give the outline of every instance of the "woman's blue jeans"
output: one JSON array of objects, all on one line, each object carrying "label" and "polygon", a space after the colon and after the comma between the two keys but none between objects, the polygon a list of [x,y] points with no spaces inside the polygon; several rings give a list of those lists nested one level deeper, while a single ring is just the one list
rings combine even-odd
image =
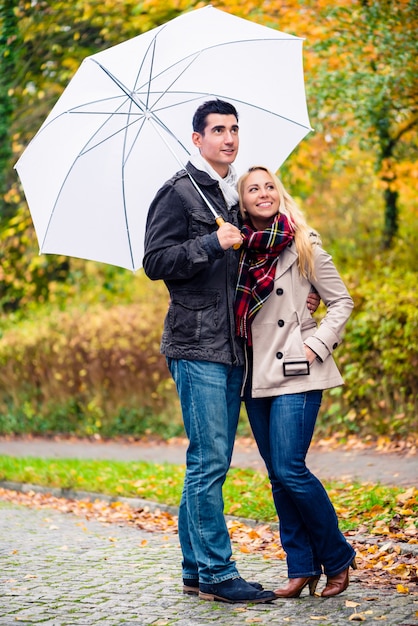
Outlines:
[{"label": "woman's blue jeans", "polygon": [[321,574],[323,565],[326,576],[335,576],[348,567],[355,556],[355,552],[338,528],[338,520],[333,506],[322,484],[306,467],[305,460],[311,441],[322,397],[321,391],[292,394],[265,398],[245,398],[247,411],[256,442],[266,465],[271,483],[274,502],[279,519],[279,526],[282,545],[287,555],[288,578],[308,577]]},{"label": "woman's blue jeans", "polygon": [[232,553],[230,539],[224,516],[224,504],[222,490],[231,460],[241,404],[240,394],[243,372],[243,368],[208,362],[167,358],[167,363],[177,388],[182,410],[184,424],[189,443],[186,455],[186,473],[178,520],[179,536],[183,557],[183,579],[197,579],[206,584],[216,583],[239,576],[236,565],[231,559]]}]

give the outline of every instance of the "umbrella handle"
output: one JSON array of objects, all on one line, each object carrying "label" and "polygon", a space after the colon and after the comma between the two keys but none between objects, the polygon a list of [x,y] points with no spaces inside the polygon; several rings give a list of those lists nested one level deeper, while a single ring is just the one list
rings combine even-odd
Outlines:
[{"label": "umbrella handle", "polygon": [[[225,223],[225,221],[222,217],[218,216],[215,221],[218,226],[219,227]],[[240,242],[236,244],[233,244],[232,248],[235,250],[239,249],[241,246]]]},{"label": "umbrella handle", "polygon": [[[215,218],[215,221],[218,226],[219,227],[225,223],[225,221],[222,217],[218,215],[216,211],[200,188],[186,167],[186,171],[192,183],[205,202]],[[238,243],[231,247],[236,250],[240,248],[242,244]]]}]

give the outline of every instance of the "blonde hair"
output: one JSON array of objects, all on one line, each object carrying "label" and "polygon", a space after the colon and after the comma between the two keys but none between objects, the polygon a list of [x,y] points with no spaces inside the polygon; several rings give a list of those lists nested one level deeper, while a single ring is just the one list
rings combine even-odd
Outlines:
[{"label": "blonde hair", "polygon": [[248,218],[243,202],[244,188],[245,183],[249,175],[253,172],[259,170],[266,172],[271,178],[279,195],[279,212],[286,215],[295,232],[295,243],[298,255],[298,267],[301,274],[304,278],[314,277],[314,263],[312,241],[310,236],[313,231],[308,225],[302,212],[294,200],[286,190],[283,184],[279,178],[267,168],[263,166],[253,166],[244,174],[239,178],[237,187],[239,196],[240,210],[242,216],[244,220]]}]

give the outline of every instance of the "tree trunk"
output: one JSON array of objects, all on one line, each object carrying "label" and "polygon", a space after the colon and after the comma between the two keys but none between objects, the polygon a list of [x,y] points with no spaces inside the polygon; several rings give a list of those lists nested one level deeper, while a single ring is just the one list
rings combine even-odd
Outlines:
[{"label": "tree trunk", "polygon": [[15,73],[15,50],[18,27],[17,19],[14,11],[18,0],[3,0],[0,6],[0,219],[10,217],[15,209],[7,202],[6,197],[10,182],[11,164],[13,153],[11,144],[10,129],[13,112],[13,107],[10,92]]},{"label": "tree trunk", "polygon": [[384,192],[385,209],[384,210],[384,225],[382,243],[383,249],[389,249],[393,242],[393,240],[397,234],[399,225],[398,220],[398,191],[391,190],[389,186]]}]

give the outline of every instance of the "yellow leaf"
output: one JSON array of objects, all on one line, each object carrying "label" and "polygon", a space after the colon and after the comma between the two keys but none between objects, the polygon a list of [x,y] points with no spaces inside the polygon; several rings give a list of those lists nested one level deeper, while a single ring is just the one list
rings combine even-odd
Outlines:
[{"label": "yellow leaf", "polygon": [[403,594],[409,594],[409,588],[401,584],[397,584],[396,587],[397,592]]},{"label": "yellow leaf", "polygon": [[360,605],[362,603],[359,603],[347,600],[345,603],[345,606],[351,608],[355,608],[355,607]]},{"label": "yellow leaf", "polygon": [[315,620],[319,620],[317,621],[325,619],[328,617],[325,615],[321,615],[317,616],[310,616],[310,619]]},{"label": "yellow leaf", "polygon": [[416,489],[412,487],[403,493],[399,494],[396,496],[396,500],[403,503],[414,497]]},{"label": "yellow leaf", "polygon": [[251,539],[256,539],[260,537],[260,536],[256,530],[253,529],[248,532],[248,537]]},{"label": "yellow leaf", "polygon": [[354,613],[349,617],[349,621],[365,621],[366,619],[362,613]]}]

